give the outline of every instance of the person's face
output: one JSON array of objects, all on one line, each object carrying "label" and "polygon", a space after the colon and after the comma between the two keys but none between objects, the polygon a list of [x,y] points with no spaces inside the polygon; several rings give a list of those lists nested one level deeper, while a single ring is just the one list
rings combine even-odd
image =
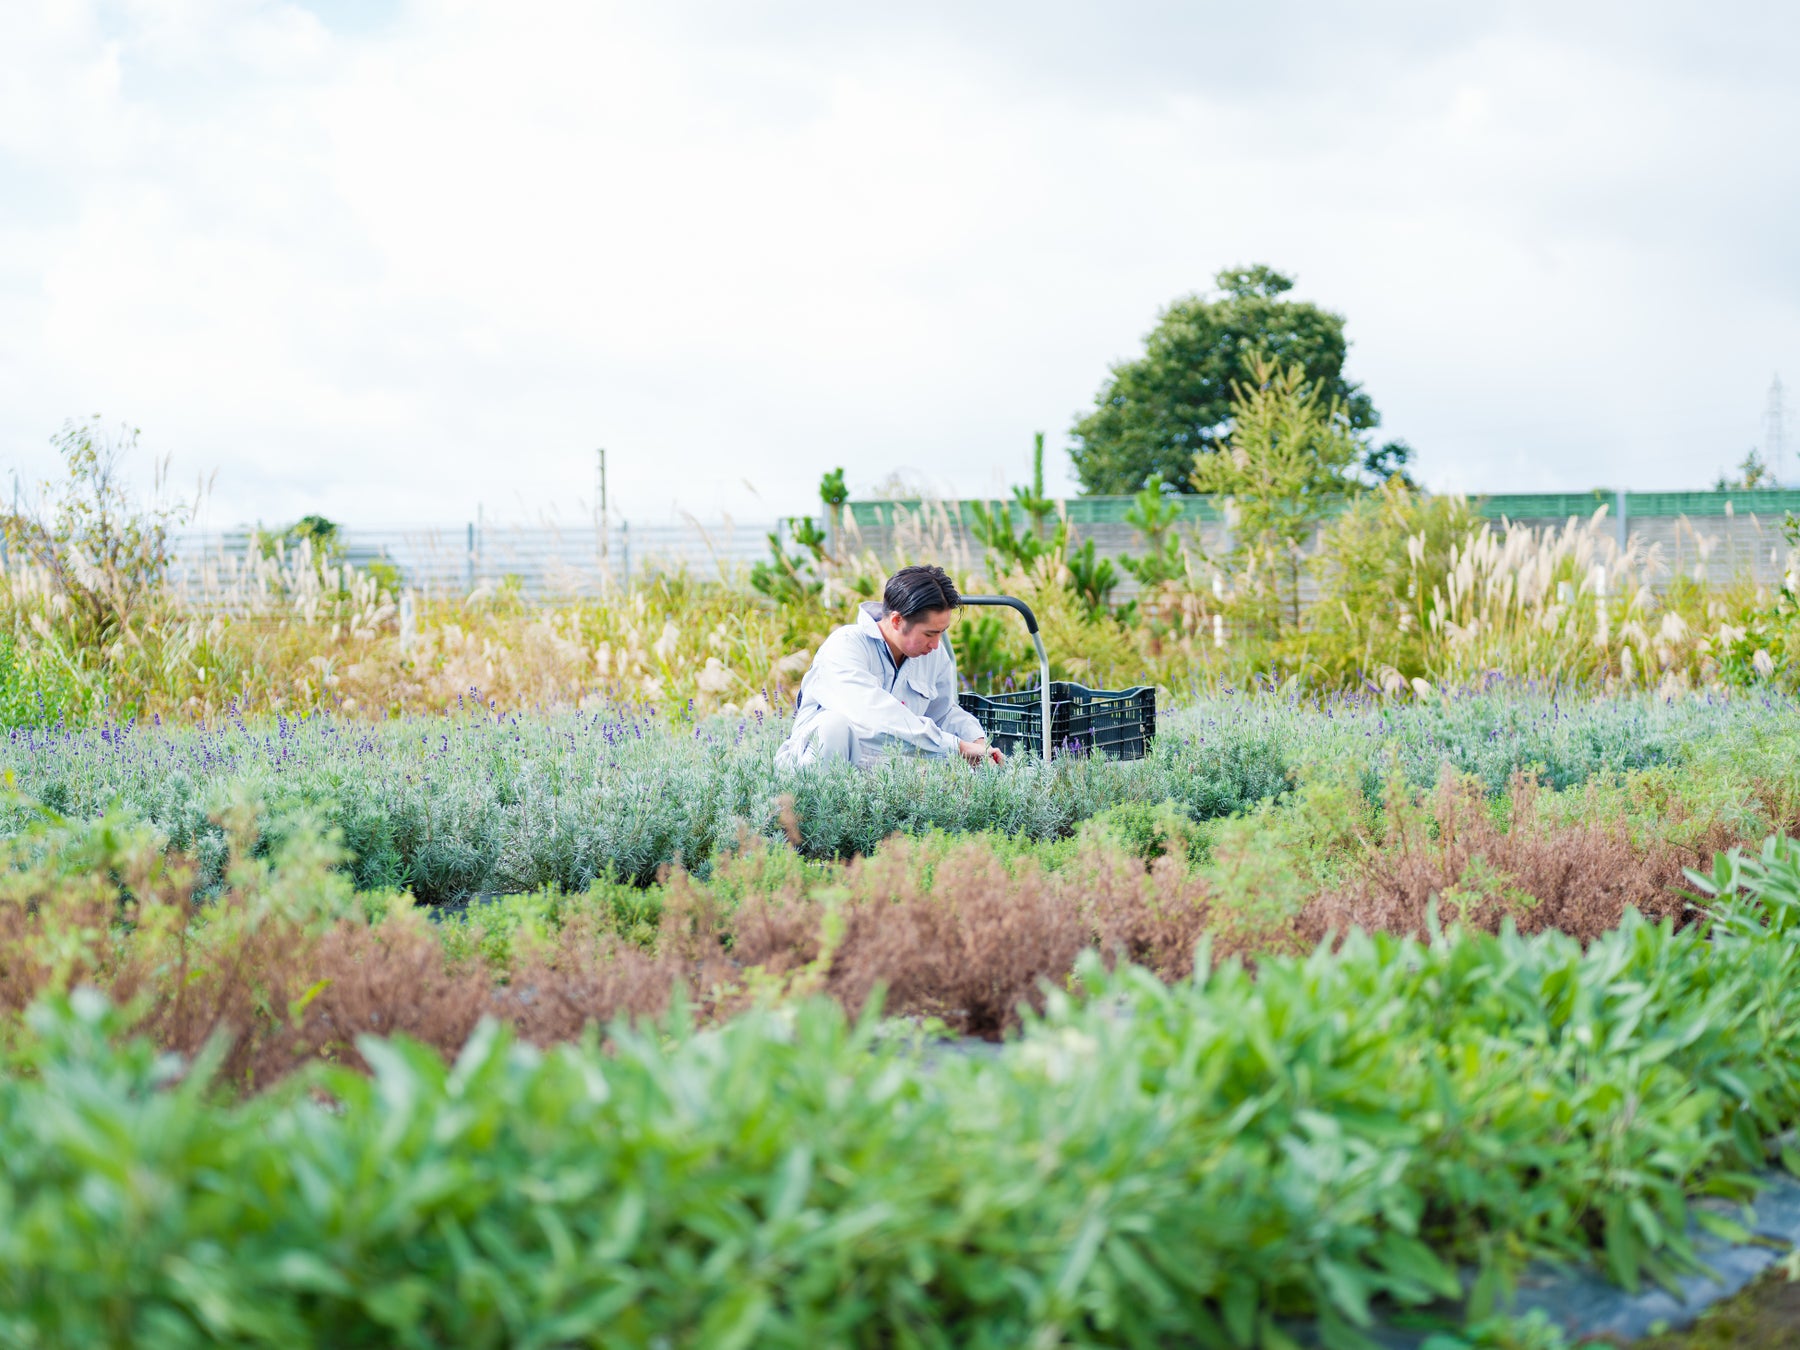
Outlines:
[{"label": "person's face", "polygon": [[923,612],[909,621],[891,613],[884,620],[890,642],[906,658],[922,657],[936,650],[951,623],[952,611],[946,609]]}]

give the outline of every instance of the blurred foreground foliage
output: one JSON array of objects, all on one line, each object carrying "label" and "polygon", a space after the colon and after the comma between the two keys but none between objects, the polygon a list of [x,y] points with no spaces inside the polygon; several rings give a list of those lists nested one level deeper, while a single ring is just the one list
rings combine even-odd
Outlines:
[{"label": "blurred foreground foliage", "polygon": [[[1184,977],[1089,953],[1032,997],[1016,1040],[995,1056],[933,1052],[869,1001],[852,1017],[800,967],[760,984],[746,966],[736,1013],[701,1024],[688,994],[648,1021],[621,1016],[534,1046],[559,968],[520,957],[507,998],[428,1019],[435,985],[417,980],[435,940],[405,908],[374,918],[319,869],[330,849],[300,828],[275,859],[233,861],[230,896],[186,917],[153,912],[184,881],[118,831],[81,830],[14,866],[6,911],[31,915],[50,976],[6,1024],[0,1096],[0,1331],[10,1343],[98,1345],[1059,1344],[1287,1347],[1305,1321],[1332,1347],[1363,1347],[1374,1319],[1413,1306],[1488,1329],[1438,1344],[1555,1344],[1492,1320],[1528,1260],[1595,1260],[1618,1283],[1668,1282],[1699,1267],[1689,1224],[1741,1240],[1763,1168],[1800,1165],[1785,1133],[1800,1121],[1800,846],[1780,837],[1693,875],[1709,909],[1695,924],[1623,918],[1592,938],[1429,924],[1414,937],[1358,931],[1303,952],[1217,961],[1203,938]],[[320,1061],[274,1086],[245,1077],[244,1017],[274,1039],[323,1037]],[[364,944],[326,978],[298,990],[228,975],[259,952],[264,976],[334,936]],[[94,936],[82,901],[124,884],[133,932],[121,943]],[[53,878],[66,904],[20,905],[22,878]],[[395,983],[385,1004],[354,974],[374,966]]]}]

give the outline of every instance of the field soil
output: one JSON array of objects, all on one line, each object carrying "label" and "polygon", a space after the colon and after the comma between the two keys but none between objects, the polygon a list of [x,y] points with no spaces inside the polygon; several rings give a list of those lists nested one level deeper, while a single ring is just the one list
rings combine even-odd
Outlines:
[{"label": "field soil", "polygon": [[1790,1280],[1778,1265],[1732,1298],[1708,1310],[1691,1328],[1632,1342],[1633,1350],[1758,1350],[1793,1350],[1800,1345],[1800,1284]]}]

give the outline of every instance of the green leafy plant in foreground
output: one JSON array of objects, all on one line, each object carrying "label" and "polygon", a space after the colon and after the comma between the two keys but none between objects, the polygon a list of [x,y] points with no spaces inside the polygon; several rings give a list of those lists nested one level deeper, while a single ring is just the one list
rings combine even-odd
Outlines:
[{"label": "green leafy plant in foreground", "polygon": [[1315,1319],[1328,1347],[1361,1347],[1378,1309],[1457,1296],[1459,1263],[1481,1272],[1471,1311],[1478,1320],[1503,1305],[1509,1276],[1534,1255],[1598,1259],[1623,1284],[1695,1269],[1688,1219],[1734,1237],[1744,1230],[1690,1196],[1748,1200],[1779,1133],[1800,1120],[1800,949],[1739,858],[1708,930],[1628,921],[1586,947],[1560,935],[1440,933],[1427,943],[1357,934],[1305,956],[1210,968],[1178,986],[1092,959],[1002,1056],[930,1061],[817,1001],[757,1012],[716,1028],[611,1026],[606,1040],[534,1052],[487,1025],[450,1065],[408,1042],[359,1041],[371,1077],[332,1069],[237,1103],[211,1093],[208,1057],[185,1067],[132,1040],[98,995],[81,991],[36,1006],[0,1091],[0,1335],[12,1343],[372,1345],[646,1344],[991,1346],[1081,1344],[1287,1347],[1294,1318]]}]

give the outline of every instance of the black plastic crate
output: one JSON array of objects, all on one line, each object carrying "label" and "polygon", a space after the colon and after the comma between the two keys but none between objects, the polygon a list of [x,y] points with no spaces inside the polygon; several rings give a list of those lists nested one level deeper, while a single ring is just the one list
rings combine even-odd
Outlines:
[{"label": "black plastic crate", "polygon": [[[1077,684],[1053,681],[1050,685],[1052,754],[1099,754],[1109,759],[1132,760],[1145,758],[1156,731],[1155,688],[1138,687],[1122,691],[1096,691]],[[1040,753],[1042,744],[1041,690],[1033,689],[997,695],[960,694],[959,705],[978,720],[992,745],[1010,756],[1022,750]]]}]

